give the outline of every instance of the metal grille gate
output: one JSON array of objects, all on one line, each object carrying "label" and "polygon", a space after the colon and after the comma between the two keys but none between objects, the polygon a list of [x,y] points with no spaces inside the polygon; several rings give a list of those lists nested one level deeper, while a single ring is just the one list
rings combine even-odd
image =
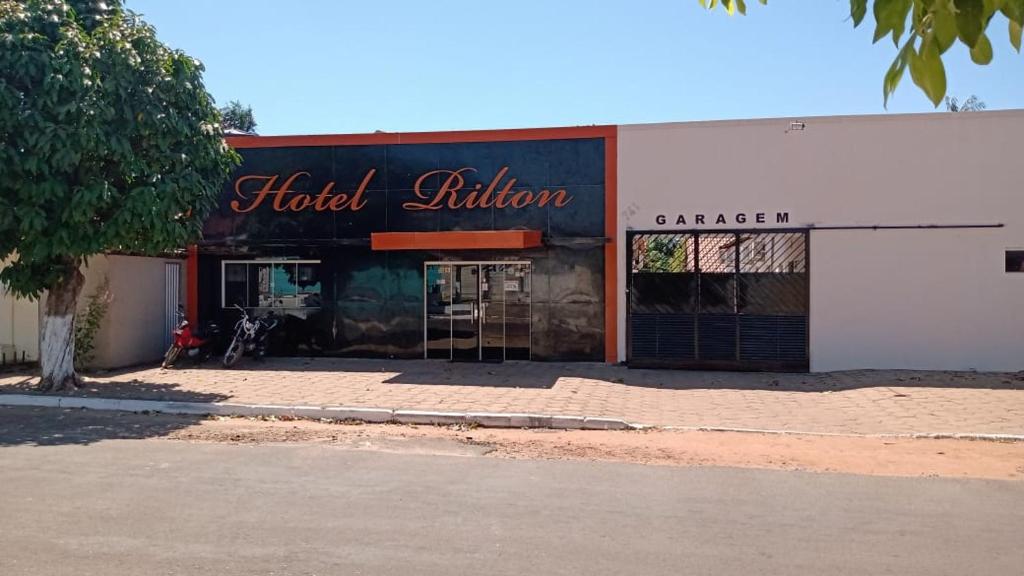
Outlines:
[{"label": "metal grille gate", "polygon": [[807,231],[709,232],[629,232],[627,239],[628,263],[627,356],[630,366],[652,366],[762,370],[806,371],[809,367],[808,342],[809,281],[808,268],[808,235]]},{"label": "metal grille gate", "polygon": [[165,262],[165,291],[163,343],[164,349],[169,348],[173,339],[173,330],[177,327],[178,321],[178,314],[180,303],[180,291],[181,265],[177,263]]}]

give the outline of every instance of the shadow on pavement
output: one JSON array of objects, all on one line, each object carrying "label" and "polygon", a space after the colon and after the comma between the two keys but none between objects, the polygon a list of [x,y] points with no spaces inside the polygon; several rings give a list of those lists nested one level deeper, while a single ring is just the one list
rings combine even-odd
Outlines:
[{"label": "shadow on pavement", "polygon": [[[142,379],[122,380],[106,380],[112,374],[104,374],[99,376],[89,374],[84,386],[73,392],[62,393],[61,396],[84,397],[100,397],[118,399],[139,399],[184,402],[219,402],[227,400],[230,396],[223,394],[190,389],[185,381],[175,383],[161,382],[148,382]],[[0,384],[0,394],[25,394],[44,395],[36,387],[38,383],[38,376],[20,376],[14,381],[9,380]],[[121,372],[126,374],[140,370],[137,368]]]},{"label": "shadow on pavement", "polygon": [[[72,395],[200,402],[228,401],[230,395],[209,392],[212,383],[229,376],[236,381],[226,392],[243,395],[246,383],[278,386],[293,393],[309,385],[308,374],[334,374],[340,381],[350,376],[368,384],[539,389],[551,389],[563,378],[582,379],[596,386],[620,386],[674,390],[696,390],[700,389],[798,392],[830,392],[869,388],[938,388],[996,390],[1024,390],[1024,373],[1000,373],[888,370],[864,370],[824,373],[777,373],[632,369],[623,366],[589,362],[554,362],[456,363],[439,360],[410,360],[280,357],[257,362],[247,362],[227,371],[214,362],[179,370],[162,370],[152,365],[89,374],[86,387]],[[37,393],[33,388],[35,380],[30,374],[20,373],[0,376],[0,393]]]},{"label": "shadow on pavement", "polygon": [[625,369],[627,375],[623,380],[624,385],[630,386],[676,390],[708,389],[821,393],[871,388],[939,388],[995,390],[1024,390],[1024,373],[991,373],[891,370],[863,370],[822,373],[781,373],[678,371],[667,370]]},{"label": "shadow on pavement", "polygon": [[[303,373],[336,373],[340,379],[347,374],[381,374],[380,381],[387,384],[402,384],[512,388],[551,388],[562,376],[575,376],[585,365],[607,370],[616,368],[598,364],[550,363],[511,361],[503,363],[452,362],[439,360],[399,359],[362,359],[311,357],[276,357],[257,362],[240,363],[236,368],[225,370],[214,362],[191,367],[185,371],[172,370],[161,373],[161,378],[175,378],[176,372],[182,386],[192,379],[215,378],[220,374],[250,373],[257,378],[268,373],[283,386],[303,386]],[[135,367],[126,369],[106,371],[90,375],[95,379],[104,381],[98,385],[105,391],[118,382],[112,379],[129,377],[138,372],[143,381],[147,372],[155,367]],[[0,392],[4,391],[4,386],[0,385]]]},{"label": "shadow on pavement", "polygon": [[199,416],[153,414],[28,407],[0,407],[0,447],[27,446],[86,445],[106,440],[155,438],[165,436],[172,432],[194,425],[205,417]]},{"label": "shadow on pavement", "polygon": [[562,377],[591,380],[598,384],[677,390],[706,389],[801,392],[838,391],[879,387],[1024,390],[1024,373],[989,373],[938,371],[864,370],[824,373],[784,373],[638,369],[592,362],[537,362],[511,361],[503,363],[457,363],[433,360],[371,360],[328,358],[275,358],[249,369],[281,372],[338,372],[342,378],[345,373],[390,372],[381,381],[386,384],[507,388],[551,389]]}]

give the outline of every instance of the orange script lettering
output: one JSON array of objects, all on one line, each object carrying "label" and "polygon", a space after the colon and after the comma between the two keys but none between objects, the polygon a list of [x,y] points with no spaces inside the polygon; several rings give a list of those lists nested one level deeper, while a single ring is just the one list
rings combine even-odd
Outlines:
[{"label": "orange script lettering", "polygon": [[[550,203],[559,208],[568,204],[573,198],[563,189],[558,189],[552,192],[544,188],[535,193],[527,189],[513,191],[517,178],[504,179],[510,170],[507,166],[500,169],[485,188],[479,183],[468,189],[463,174],[477,172],[474,168],[466,167],[455,170],[434,170],[421,175],[414,184],[414,194],[424,202],[409,201],[402,204],[403,209],[412,211],[425,210],[436,210],[447,207],[451,209],[502,208],[508,207],[523,208],[532,205],[543,207]],[[424,182],[433,175],[441,176],[443,181],[438,191],[428,191],[423,189]]]},{"label": "orange script lettering", "polygon": [[[280,176],[247,175],[237,179],[234,188],[236,198],[229,203],[233,211],[240,213],[253,212],[271,198],[270,204],[275,212],[299,212],[310,208],[316,212],[349,210],[358,212],[366,203],[364,196],[370,182],[376,173],[376,169],[370,169],[352,194],[334,192],[335,182],[328,182],[317,195],[290,190],[294,183],[300,179],[311,176],[308,172],[301,171],[291,174],[280,187],[275,187]],[[242,190],[242,185],[249,180],[262,183],[262,187],[250,195]]]}]

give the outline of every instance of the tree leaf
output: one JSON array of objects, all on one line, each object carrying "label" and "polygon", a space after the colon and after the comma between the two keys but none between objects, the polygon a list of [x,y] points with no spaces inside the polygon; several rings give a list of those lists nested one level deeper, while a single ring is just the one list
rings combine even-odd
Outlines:
[{"label": "tree leaf", "polygon": [[895,91],[907,68],[909,55],[913,50],[913,45],[915,38],[912,36],[907,42],[903,49],[900,50],[884,76],[883,85],[883,90],[884,106],[887,106],[888,99]]},{"label": "tree leaf", "polygon": [[1018,26],[1024,25],[1024,0],[1003,0],[999,10],[1011,21],[1018,24]]},{"label": "tree leaf", "polygon": [[932,12],[932,30],[934,39],[937,43],[939,52],[944,53],[949,49],[956,40],[958,35],[956,20],[947,3],[940,2],[933,5]]},{"label": "tree leaf", "polygon": [[955,18],[957,25],[959,37],[968,47],[973,48],[981,35],[987,23],[984,17],[984,4],[983,0],[953,0],[956,10]]},{"label": "tree leaf", "polygon": [[876,42],[887,35],[891,34],[895,45],[899,46],[899,40],[905,30],[907,17],[913,4],[913,0],[875,0],[873,10],[876,21],[876,27],[873,41]]},{"label": "tree leaf", "polygon": [[974,47],[970,51],[971,59],[977,64],[982,65],[986,65],[990,63],[993,57],[993,50],[990,42],[986,35],[983,32],[979,37]]},{"label": "tree leaf", "polygon": [[911,76],[915,84],[923,90],[936,107],[941,103],[946,92],[947,82],[943,63],[939,52],[934,42],[922,42],[920,52],[911,50],[909,54],[909,65]]},{"label": "tree leaf", "polygon": [[[720,4],[723,6],[727,14],[731,16],[736,14],[737,12],[741,15],[746,15],[747,6],[745,0],[698,0],[698,3],[705,9],[713,11]],[[767,5],[767,0],[758,0],[760,4]]]},{"label": "tree leaf", "polygon": [[1021,50],[1022,30],[1022,25],[1011,20],[1009,23],[1009,35],[1011,43],[1019,54]]},{"label": "tree leaf", "polygon": [[850,0],[850,13],[855,27],[857,27],[863,20],[866,14],[867,8],[867,0]]}]

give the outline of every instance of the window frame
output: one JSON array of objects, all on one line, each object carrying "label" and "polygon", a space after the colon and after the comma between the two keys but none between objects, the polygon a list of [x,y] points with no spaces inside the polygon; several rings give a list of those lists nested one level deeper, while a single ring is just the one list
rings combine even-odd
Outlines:
[{"label": "window frame", "polygon": [[1003,265],[1003,274],[1014,274],[1024,276],[1024,269],[1018,270],[1011,270],[1007,268],[1011,253],[1020,253],[1024,256],[1024,248],[1005,248],[1003,251],[1003,257],[1002,261]]},{"label": "window frame", "polygon": [[[297,266],[304,264],[321,266],[323,261],[316,259],[296,259],[280,258],[278,259],[221,260],[221,309],[227,309],[233,307],[226,304],[226,266],[240,264],[246,266],[245,275],[245,293],[248,298],[249,290],[249,265],[271,265],[271,272],[276,264],[293,264]],[[247,309],[263,309],[296,310],[317,309],[321,307],[306,306],[296,307],[274,306],[243,306]],[[273,271],[270,276],[270,294],[274,295]]]}]

